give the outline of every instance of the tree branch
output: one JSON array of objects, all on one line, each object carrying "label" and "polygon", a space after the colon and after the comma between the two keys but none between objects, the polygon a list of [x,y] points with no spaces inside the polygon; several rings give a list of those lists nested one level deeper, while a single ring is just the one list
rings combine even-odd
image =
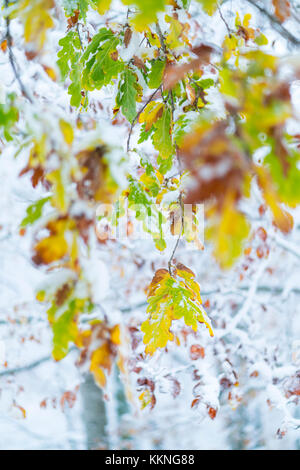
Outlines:
[{"label": "tree branch", "polygon": [[[0,372],[0,378],[3,377],[21,373],[24,372],[29,371],[41,365],[42,364],[47,362],[53,360],[53,357],[51,355],[47,355],[33,362],[23,366],[5,370]],[[69,348],[69,353],[77,349],[78,348],[74,345]]]},{"label": "tree branch", "polygon": [[266,268],[269,260],[264,260],[260,265],[256,272],[254,276],[245,301],[241,308],[231,322],[227,325],[225,331],[221,332],[218,338],[222,337],[232,332],[238,325],[242,319],[247,316],[252,304],[256,291],[257,291],[258,283]]},{"label": "tree branch", "polygon": [[43,357],[31,363],[24,366],[19,367],[11,369],[8,369],[0,372],[0,377],[10,376],[11,375],[19,373],[28,371],[33,369],[46,362],[50,361],[53,357],[49,355],[44,357]]},{"label": "tree branch", "polygon": [[[23,83],[17,70],[16,62],[12,49],[12,39],[10,31],[10,18],[8,14],[6,17],[6,38],[8,50],[9,59],[13,72],[21,90],[22,94],[32,103],[33,103],[33,101],[31,97],[27,91]],[[5,7],[8,8],[8,0],[5,0]]]},{"label": "tree branch", "polygon": [[262,6],[255,0],[245,0],[249,3],[254,7],[260,11],[263,15],[267,17],[279,34],[284,37],[293,44],[299,47],[300,43],[300,39],[297,38],[285,28],[279,20],[266,9]]},{"label": "tree branch", "polygon": [[149,103],[154,97],[159,90],[161,89],[161,84],[154,92],[150,97],[139,111],[132,122],[131,125],[127,142],[127,152],[129,152],[130,146],[130,142],[133,130],[134,127],[140,115],[144,110]]},{"label": "tree branch", "polygon": [[181,229],[175,245],[170,258],[168,262],[168,269],[171,276],[172,276],[172,272],[171,268],[172,262],[176,252],[181,238],[183,234],[184,228],[184,223],[183,206],[182,193],[180,193],[179,200],[180,207],[181,213]]},{"label": "tree branch", "polygon": [[226,20],[223,15],[222,11],[219,5],[217,6],[219,14],[221,18],[221,19],[225,25],[228,32],[229,37],[231,38],[231,30]]},{"label": "tree branch", "polygon": [[299,248],[290,242],[282,238],[276,234],[272,237],[277,244],[279,246],[287,251],[291,253],[298,258],[300,258],[300,252]]}]

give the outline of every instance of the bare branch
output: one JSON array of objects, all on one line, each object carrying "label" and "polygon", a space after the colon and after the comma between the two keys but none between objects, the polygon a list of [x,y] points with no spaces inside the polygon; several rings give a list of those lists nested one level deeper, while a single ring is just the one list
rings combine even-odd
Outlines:
[{"label": "bare branch", "polygon": [[37,367],[42,364],[51,360],[53,356],[48,355],[48,356],[43,357],[31,363],[24,366],[19,367],[11,369],[3,370],[5,371],[0,372],[0,377],[3,377],[12,375],[17,374],[23,372],[29,371]]},{"label": "bare branch", "polygon": [[287,30],[277,18],[255,0],[247,0],[248,4],[249,3],[260,11],[263,15],[267,17],[279,34],[284,37],[293,44],[297,46],[299,46],[300,44],[300,40]]},{"label": "bare branch", "polygon": [[[0,373],[0,377],[3,377],[21,373],[29,371],[43,364],[52,360],[54,360],[52,356],[51,355],[47,355],[33,362],[23,366],[5,370],[1,372]],[[69,348],[69,352],[73,351],[77,349],[77,347],[73,345]]]},{"label": "bare branch", "polygon": [[182,193],[180,193],[179,200],[180,207],[181,213],[181,229],[175,245],[170,258],[168,262],[168,269],[171,276],[172,276],[172,272],[171,268],[172,262],[176,252],[179,245],[180,240],[183,234],[184,228],[184,223],[183,206]]},{"label": "bare branch", "polygon": [[291,253],[298,258],[300,258],[300,252],[299,248],[290,242],[280,237],[276,234],[275,234],[273,238],[277,245],[289,252]]},{"label": "bare branch", "polygon": [[223,15],[222,11],[219,5],[218,6],[218,11],[221,18],[221,19],[225,25],[228,32],[229,37],[231,37],[231,30],[226,20]]},{"label": "bare branch", "polygon": [[[18,72],[15,58],[12,49],[12,37],[10,31],[10,18],[8,14],[6,17],[6,37],[8,50],[9,58],[10,63],[14,74],[16,79],[17,80],[21,90],[22,94],[32,103],[34,102],[25,87],[22,81]],[[7,9],[8,5],[8,0],[5,0],[5,6]]]}]

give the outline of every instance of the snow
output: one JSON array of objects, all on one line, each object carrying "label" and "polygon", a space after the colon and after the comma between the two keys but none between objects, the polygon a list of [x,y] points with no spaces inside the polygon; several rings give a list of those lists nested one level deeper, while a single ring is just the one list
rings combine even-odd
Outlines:
[{"label": "snow", "polygon": [[[205,246],[205,251],[190,250],[182,243],[175,257],[196,272],[204,302],[210,300],[208,311],[215,333],[214,339],[210,339],[205,328],[183,337],[184,324],[178,321],[173,332],[180,337],[181,347],[171,343],[167,354],[159,353],[145,361],[139,359],[145,345],[139,341],[132,358],[140,372],[125,378],[125,391],[130,398],[127,411],[118,411],[123,403],[118,394],[119,381],[113,372],[105,389],[110,448],[124,447],[138,449],[228,449],[241,448],[260,449],[299,449],[299,408],[293,397],[287,398],[284,392],[285,379],[292,377],[300,367],[299,276],[300,210],[294,210],[295,228],[289,238],[284,238],[268,223],[268,241],[271,256],[266,260],[256,258],[245,267],[242,259],[229,274],[220,271],[211,255],[211,247]],[[28,205],[45,194],[40,186],[33,191],[28,175],[17,178],[26,163],[26,149],[14,158],[16,148],[10,144],[1,153],[0,162],[0,449],[87,449],[87,418],[81,386],[87,378],[76,366],[77,353],[74,349],[61,363],[55,363],[51,357],[52,339],[44,306],[35,301],[36,292],[46,286],[55,289],[74,275],[68,270],[48,274],[35,268],[31,261],[31,235],[19,236],[19,227]],[[90,259],[82,258],[85,274],[92,287],[93,300],[97,306],[92,318],[102,318],[104,311],[111,322],[136,327],[146,318],[145,291],[156,269],[166,266],[174,245],[173,239],[164,254],[154,251],[153,241],[145,239],[110,242],[104,246],[92,243]],[[59,140],[55,117],[65,115],[75,121],[77,115],[69,110],[69,96],[63,88],[48,77],[38,62],[25,60],[22,51],[21,26],[13,21],[14,50],[26,88],[35,94],[36,109],[40,119],[33,119],[30,124],[37,134],[45,127],[50,130],[57,147],[63,143]],[[78,142],[78,150],[105,141],[111,148],[112,171],[121,188],[125,187],[125,170],[134,171],[139,161],[134,152],[130,152],[129,162],[118,163],[123,159],[128,126],[112,126],[109,106],[112,89],[91,94],[91,104],[103,103],[104,111],[95,106],[92,118],[99,123],[97,128],[83,136]],[[143,376],[155,382],[156,405],[154,409],[140,409],[136,380]],[[7,90],[19,93],[18,86],[7,61],[1,61],[0,70],[4,81],[0,89],[0,102]],[[220,46],[227,29],[216,13],[216,27],[212,32],[208,22],[204,24],[199,40],[212,38]],[[245,210],[251,219],[254,232],[262,223],[258,216],[259,198],[257,188],[253,188],[251,201],[245,202]],[[129,47],[121,52],[123,59],[128,61],[134,53],[141,57],[150,50],[140,45],[141,34],[134,34]],[[49,50],[42,59],[49,65],[55,64],[51,49],[63,34],[66,22],[62,18],[59,30],[49,34]],[[233,24],[235,8],[245,11],[245,1],[224,4],[224,13]],[[266,25],[266,34],[276,41],[277,53],[283,55],[287,52],[286,43]],[[61,400],[66,390],[76,394],[75,407],[62,409]],[[205,350],[205,359],[191,360],[189,352],[193,344],[200,344]],[[73,214],[93,215],[93,210],[80,202],[72,207]],[[98,28],[99,16],[89,12],[89,30],[91,34]],[[224,112],[220,98],[212,93],[209,97],[221,117]],[[116,14],[116,21],[127,9],[114,0],[112,14]],[[221,379],[239,382],[231,388],[232,398],[228,400],[229,389],[222,388]],[[293,83],[293,98],[296,109],[299,101],[299,82]],[[166,204],[178,199],[178,191],[172,191],[163,198]],[[180,382],[181,393],[173,399],[173,377]],[[217,410],[216,419],[208,417],[207,406]],[[19,97],[25,112],[30,114],[31,106]],[[276,436],[277,428],[287,431],[280,441]],[[200,406],[191,407],[192,401],[200,395]],[[262,22],[256,11],[250,7],[255,21]],[[220,165],[219,177],[227,171],[226,167]],[[161,28],[168,26],[160,15]],[[210,178],[212,169],[202,168]],[[4,24],[2,20],[0,33],[4,34]],[[86,289],[85,285],[79,283],[78,289]],[[53,169],[58,163],[53,156]],[[87,112],[81,119],[90,119]],[[152,153],[145,145],[145,154]]]}]

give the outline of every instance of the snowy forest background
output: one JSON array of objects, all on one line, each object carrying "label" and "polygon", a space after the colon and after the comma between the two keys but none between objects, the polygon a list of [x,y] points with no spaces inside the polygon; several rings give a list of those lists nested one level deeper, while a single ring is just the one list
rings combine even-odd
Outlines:
[{"label": "snowy forest background", "polygon": [[[176,241],[168,243],[164,252],[156,250],[152,240],[128,240],[120,242],[97,243],[96,239],[91,241],[91,255],[84,260],[84,269],[91,285],[95,307],[91,315],[95,318],[107,317],[127,329],[130,339],[124,353],[130,363],[129,370],[121,375],[115,363],[103,389],[97,386],[87,367],[78,367],[78,349],[72,345],[67,356],[57,363],[52,357],[52,331],[47,319],[45,304],[35,299],[42,286],[52,286],[61,283],[59,271],[47,272],[47,267],[38,268],[32,261],[32,231],[19,231],[29,205],[49,194],[40,183],[33,189],[30,172],[19,177],[28,160],[28,151],[20,136],[11,140],[1,139],[0,174],[0,449],[300,449],[300,410],[299,405],[300,371],[300,209],[295,207],[289,210],[294,219],[294,228],[286,236],[273,225],[269,214],[261,215],[262,197],[256,183],[251,187],[251,197],[242,202],[242,208],[251,224],[251,242],[245,242],[245,251],[230,270],[221,269],[213,254],[213,248],[205,239],[204,250],[191,249],[181,240],[176,253],[176,260],[181,261],[194,272],[200,285],[203,304],[214,327],[214,338],[210,337],[204,326],[194,333],[182,324],[175,326],[181,338],[180,346],[169,343],[167,352],[160,349],[152,356],[141,358],[144,348],[139,325],[146,319],[146,289],[157,269],[167,265]],[[74,121],[80,112],[88,129],[90,119],[97,123],[96,130],[107,145],[125,155],[129,127],[127,121],[120,119],[118,125],[112,125],[112,101],[116,94],[114,85],[90,92],[88,108],[80,111],[71,106],[67,87],[48,73],[47,67],[59,74],[56,62],[60,39],[65,36],[68,24],[62,3],[57,1],[55,8],[55,27],[47,30],[47,41],[42,54],[31,60],[24,53],[23,24],[16,18],[10,21],[10,31],[13,38],[13,52],[22,84],[33,98],[31,103],[20,91],[20,86],[10,62],[7,49],[0,51],[0,102],[5,103],[7,95],[14,92],[21,103],[23,116],[32,116],[32,130],[37,134],[45,128],[53,140],[58,139],[56,116],[66,116]],[[200,24],[199,40],[221,47],[228,27],[233,29],[237,11],[241,18],[250,12],[251,22],[270,40],[265,50],[281,58],[288,76],[290,67],[300,65],[299,48],[300,1],[291,1],[292,14],[284,20],[284,27],[299,43],[293,43],[254,3],[274,15],[271,1],[230,1],[220,2],[220,9],[209,17],[195,1],[189,8],[190,16]],[[89,7],[85,21],[79,21],[82,35],[93,34],[109,22],[125,22],[128,6],[114,0],[104,16]],[[299,134],[300,104],[300,83],[296,76],[290,85],[294,116],[287,124],[291,134]],[[220,117],[223,112],[222,103],[214,90],[209,91],[209,106]],[[141,406],[140,395],[146,390],[155,396],[155,406]],[[140,55],[137,38],[122,54],[123,61],[132,54]],[[0,38],[7,36],[4,1],[0,23]],[[130,173],[136,164],[136,155],[130,154]],[[132,148],[137,145],[138,133],[133,130]],[[164,13],[158,13],[161,28],[165,27]],[[78,145],[83,147],[87,132],[79,137]],[[144,152],[152,153],[149,143]],[[87,321],[88,314],[84,314],[81,321]]]}]

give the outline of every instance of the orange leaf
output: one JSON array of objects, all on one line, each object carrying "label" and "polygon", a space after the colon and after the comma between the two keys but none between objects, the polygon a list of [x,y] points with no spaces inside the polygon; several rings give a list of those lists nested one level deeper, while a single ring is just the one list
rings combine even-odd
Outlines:
[{"label": "orange leaf", "polygon": [[7,41],[6,39],[1,42],[1,47],[0,45],[2,52],[6,52],[7,48]]},{"label": "orange leaf", "polygon": [[272,0],[273,5],[275,10],[275,14],[278,19],[282,22],[284,22],[291,14],[291,5],[289,1],[287,0]]}]

